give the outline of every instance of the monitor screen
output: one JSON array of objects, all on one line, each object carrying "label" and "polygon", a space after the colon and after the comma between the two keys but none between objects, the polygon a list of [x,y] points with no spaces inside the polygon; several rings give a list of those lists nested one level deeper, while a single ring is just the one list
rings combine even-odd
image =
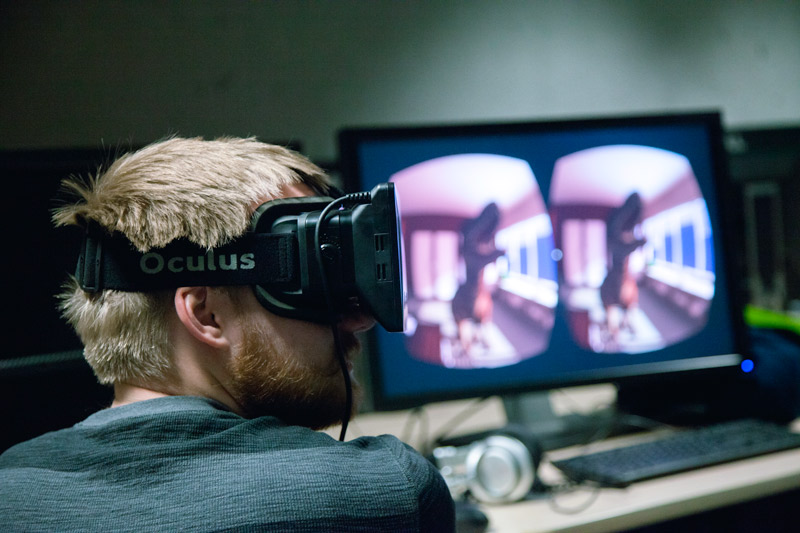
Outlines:
[{"label": "monitor screen", "polygon": [[376,346],[370,353],[375,407],[379,409],[407,408],[433,401],[529,391],[738,364],[741,359],[741,310],[733,286],[737,281],[733,263],[728,260],[729,214],[723,213],[726,180],[720,116],[712,113],[522,123],[390,128],[350,128],[340,131],[341,165],[346,188],[366,191],[379,182],[395,182],[401,213],[409,319],[403,335],[376,331]]}]

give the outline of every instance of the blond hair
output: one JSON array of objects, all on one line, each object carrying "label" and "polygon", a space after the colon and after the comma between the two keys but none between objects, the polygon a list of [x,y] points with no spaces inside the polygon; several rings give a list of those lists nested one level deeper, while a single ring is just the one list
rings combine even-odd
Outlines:
[{"label": "blond hair", "polygon": [[[206,248],[215,247],[237,238],[247,230],[253,210],[261,202],[281,196],[282,187],[302,183],[317,191],[327,189],[329,182],[323,171],[304,157],[283,147],[262,143],[254,139],[222,138],[214,140],[170,138],[121,157],[104,171],[86,181],[70,178],[63,183],[63,189],[78,199],[57,209],[52,217],[56,225],[78,225],[97,224],[109,232],[120,232],[140,251],[161,247],[174,240],[184,238]],[[167,381],[172,375],[170,340],[167,328],[167,317],[172,307],[173,290],[144,293],[107,290],[97,293],[83,292],[73,278],[61,294],[61,311],[83,341],[86,358],[101,383],[127,382],[140,383]]]}]

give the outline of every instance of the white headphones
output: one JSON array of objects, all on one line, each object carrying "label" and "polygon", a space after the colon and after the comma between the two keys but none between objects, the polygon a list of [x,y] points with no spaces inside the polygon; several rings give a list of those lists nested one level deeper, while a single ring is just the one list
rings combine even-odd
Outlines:
[{"label": "white headphones", "polygon": [[[541,447],[529,433],[516,428],[507,427],[503,429],[478,435],[470,442],[466,444],[444,443],[433,450],[433,459],[446,481],[454,498],[457,499],[468,493],[480,502],[489,503],[504,503],[517,501],[525,497],[532,489],[536,480],[537,470],[541,457]],[[468,437],[456,439],[462,443]]]}]

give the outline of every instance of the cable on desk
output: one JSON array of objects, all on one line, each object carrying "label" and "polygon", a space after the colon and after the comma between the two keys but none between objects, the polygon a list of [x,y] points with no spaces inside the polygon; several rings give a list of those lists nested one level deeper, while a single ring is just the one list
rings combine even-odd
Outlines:
[{"label": "cable on desk", "polygon": [[414,426],[419,425],[421,429],[420,433],[419,446],[414,448],[420,449],[427,446],[429,429],[429,420],[426,412],[423,406],[419,406],[410,411],[400,435],[401,440],[413,446],[412,441]]},{"label": "cable on desk", "polygon": [[[572,405],[572,409],[570,412],[574,414],[579,414],[583,412],[579,405],[569,393],[565,389],[562,388],[558,389],[553,389],[552,393],[560,395],[564,399]],[[606,402],[600,402],[594,406],[590,412],[594,411],[598,411],[607,408],[609,408],[613,405]]]},{"label": "cable on desk", "polygon": [[[587,482],[577,484],[569,484],[554,486],[549,486],[547,491],[551,493],[547,499],[550,507],[556,513],[572,515],[581,513],[585,511],[595,503],[599,497],[602,487],[598,484]],[[557,500],[558,494],[573,493],[582,488],[589,488],[590,492],[586,500],[578,505],[570,507],[561,505]]]},{"label": "cable on desk", "polygon": [[[603,488],[600,484],[589,481],[577,483],[569,481],[559,484],[542,484],[539,490],[549,494],[548,502],[552,510],[557,513],[574,515],[586,511],[597,501]],[[637,415],[614,411],[603,423],[597,426],[597,430],[586,438],[585,442],[577,445],[583,448],[577,455],[584,455],[592,452],[592,445],[613,436],[615,428],[623,424],[647,430],[672,427],[667,424]],[[586,500],[575,506],[565,506],[558,501],[558,495],[574,493],[582,489],[589,490]],[[590,417],[593,412],[599,412],[612,406],[603,404],[595,407],[593,411],[588,412],[584,410],[574,409],[570,414]],[[577,406],[565,391],[560,389],[556,391],[573,404],[573,406]]]},{"label": "cable on desk", "polygon": [[427,445],[427,452],[429,452],[441,441],[450,435],[450,433],[480,410],[483,404],[490,396],[486,396],[474,400],[461,411],[455,415],[447,422],[443,426],[439,431],[436,437],[431,439]]},{"label": "cable on desk", "polygon": [[614,428],[624,425],[640,428],[644,430],[649,430],[665,428],[668,429],[675,429],[671,425],[642,416],[616,411],[613,407],[613,403],[598,403],[588,412],[580,407],[568,393],[563,389],[554,389],[553,392],[558,394],[569,403],[572,404],[572,408],[568,411],[568,414],[590,418],[595,414],[601,412],[605,409],[612,410],[612,414],[606,418],[603,424],[598,424],[597,430],[586,438],[584,442],[577,445],[587,446],[595,442],[604,440],[614,435]]}]

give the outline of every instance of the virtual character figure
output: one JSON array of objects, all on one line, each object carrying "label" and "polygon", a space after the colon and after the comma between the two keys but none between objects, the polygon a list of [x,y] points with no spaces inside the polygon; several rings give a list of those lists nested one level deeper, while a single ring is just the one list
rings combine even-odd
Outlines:
[{"label": "virtual character figure", "polygon": [[462,245],[461,243],[462,256],[465,266],[465,278],[452,299],[452,312],[457,325],[458,336],[463,354],[468,355],[476,343],[485,343],[484,328],[491,321],[493,308],[492,296],[483,279],[484,268],[504,254],[496,248],[494,240],[500,220],[500,211],[497,205],[493,202],[487,205],[476,218],[466,221],[461,228]]},{"label": "virtual character figure", "polygon": [[[616,342],[621,327],[631,327],[629,321],[629,313],[638,304],[638,285],[629,268],[629,258],[631,253],[645,243],[645,239],[634,236],[634,228],[641,220],[643,204],[640,195],[635,192],[630,194],[622,205],[612,210],[607,220],[606,233],[609,265],[607,275],[600,288],[600,297],[606,312],[606,324],[611,342]],[[621,319],[617,313],[618,309],[622,314]]]}]

